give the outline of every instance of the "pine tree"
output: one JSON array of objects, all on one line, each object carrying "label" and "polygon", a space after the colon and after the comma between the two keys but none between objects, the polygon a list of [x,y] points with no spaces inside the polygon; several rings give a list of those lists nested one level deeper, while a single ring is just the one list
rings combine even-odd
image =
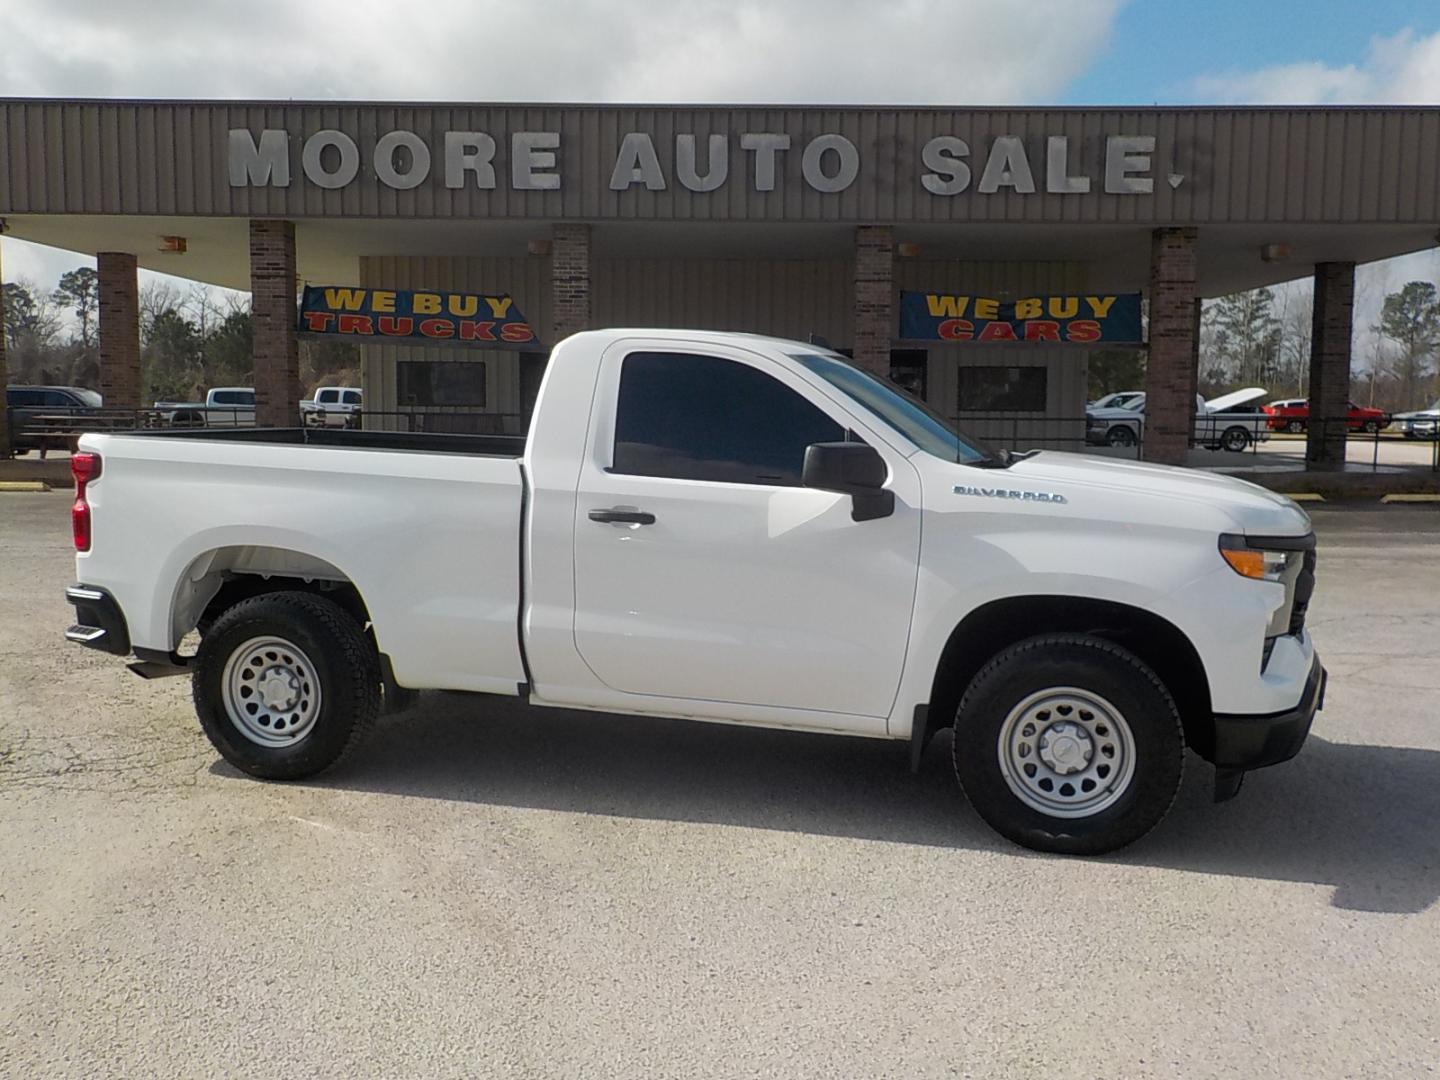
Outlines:
[{"label": "pine tree", "polygon": [[1431,372],[1431,363],[1440,344],[1440,302],[1435,284],[1412,280],[1396,292],[1386,296],[1381,312],[1380,333],[1397,345],[1397,352],[1392,362],[1392,369],[1399,387],[1402,405],[1407,408],[1415,408]]}]

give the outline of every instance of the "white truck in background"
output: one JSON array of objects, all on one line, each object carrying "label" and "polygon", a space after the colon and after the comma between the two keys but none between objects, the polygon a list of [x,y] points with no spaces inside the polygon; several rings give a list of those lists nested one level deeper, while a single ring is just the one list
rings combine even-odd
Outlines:
[{"label": "white truck in background", "polygon": [[[538,707],[602,710],[908,741],[914,767],[933,733],[953,726],[953,768],[976,811],[1005,837],[1036,849],[1089,855],[1124,846],[1160,822],[1178,791],[1187,747],[1216,765],[1216,799],[1234,795],[1244,771],[1286,760],[1299,750],[1323,697],[1325,674],[1304,623],[1316,566],[1310,520],[1290,499],[1227,477],[1058,452],[994,453],[883,381],[822,347],[756,336],[663,329],[580,332],[554,347],[527,438],[331,430],[204,430],[85,435],[75,458],[76,617],[69,640],[136,660],[139,675],[190,674],[199,721],[222,757],[249,775],[282,780],[318,774],[355,748],[384,702],[410,688],[519,696]],[[202,635],[193,656],[177,651],[194,628]]]},{"label": "white truck in background", "polygon": [[345,428],[354,426],[360,416],[363,400],[361,388],[334,386],[323,386],[316,389],[312,398],[298,402],[302,422],[308,426],[339,427]]},{"label": "white truck in background", "polygon": [[165,427],[253,427],[256,422],[256,391],[249,387],[218,387],[208,390],[204,401],[189,403],[156,401],[154,407],[159,425]]},{"label": "white truck in background", "polygon": [[[1270,437],[1270,417],[1260,409],[1244,410],[1244,406],[1267,395],[1263,388],[1246,388],[1209,400],[1197,394],[1192,442],[1207,449],[1240,452]],[[1087,408],[1086,444],[1127,448],[1136,446],[1143,438],[1146,409],[1145,392],[1127,392],[1121,405],[1103,405],[1104,399]]]}]

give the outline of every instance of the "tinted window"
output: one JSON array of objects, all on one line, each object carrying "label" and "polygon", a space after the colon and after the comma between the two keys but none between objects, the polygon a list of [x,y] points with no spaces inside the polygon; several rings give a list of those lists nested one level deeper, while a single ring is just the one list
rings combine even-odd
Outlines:
[{"label": "tinted window", "polygon": [[343,404],[348,404],[359,405],[361,402],[361,395],[360,391],[344,391],[341,396]]},{"label": "tinted window", "polygon": [[7,394],[7,403],[14,407],[39,405],[43,399],[42,391],[27,389],[8,389]]},{"label": "tinted window", "polygon": [[613,472],[712,481],[798,486],[806,447],[812,443],[844,441],[845,429],[793,391],[766,374],[741,363],[711,357],[673,353],[635,353],[624,358],[617,407]]},{"label": "tinted window", "polygon": [[338,391],[326,389],[328,390],[321,390],[316,396],[316,400],[323,404],[334,403],[338,401]]},{"label": "tinted window", "polygon": [[40,392],[42,405],[46,407],[69,409],[79,407],[82,403],[78,398],[65,391],[57,390],[46,390]]},{"label": "tinted window", "polygon": [[958,411],[1044,411],[1046,407],[1047,387],[1047,369],[1042,367],[962,366],[958,369]]},{"label": "tinted window", "polygon": [[485,362],[476,360],[461,361],[409,361],[396,364],[398,401],[401,406],[460,406],[483,407],[486,403],[486,385]]},{"label": "tinted window", "polygon": [[246,390],[232,390],[230,391],[217,391],[212,394],[212,403],[221,406],[252,405],[256,402],[254,391]]}]

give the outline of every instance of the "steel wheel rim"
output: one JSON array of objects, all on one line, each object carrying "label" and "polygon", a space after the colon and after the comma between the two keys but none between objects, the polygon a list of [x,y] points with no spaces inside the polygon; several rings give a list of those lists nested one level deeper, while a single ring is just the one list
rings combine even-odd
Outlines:
[{"label": "steel wheel rim", "polygon": [[273,636],[250,638],[232,651],[222,675],[221,690],[226,713],[238,732],[252,742],[269,748],[295,746],[309,734],[318,718],[321,706],[321,686],[314,666],[306,653],[288,640]]},{"label": "steel wheel rim", "polygon": [[1133,734],[1121,711],[1097,693],[1074,687],[1051,687],[1030,694],[1009,712],[1000,730],[997,746],[1000,769],[1008,787],[1025,805],[1048,816],[1073,819],[1094,816],[1109,808],[1126,793],[1134,777],[1136,752]]}]

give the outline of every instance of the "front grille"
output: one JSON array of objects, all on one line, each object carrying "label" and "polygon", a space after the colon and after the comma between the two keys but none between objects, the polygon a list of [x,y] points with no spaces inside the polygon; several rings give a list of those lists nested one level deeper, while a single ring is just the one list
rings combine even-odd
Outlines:
[{"label": "front grille", "polygon": [[1304,629],[1307,610],[1314,589],[1317,558],[1315,549],[1312,547],[1304,552],[1301,572],[1296,580],[1288,630],[1290,635],[1299,635]]}]

